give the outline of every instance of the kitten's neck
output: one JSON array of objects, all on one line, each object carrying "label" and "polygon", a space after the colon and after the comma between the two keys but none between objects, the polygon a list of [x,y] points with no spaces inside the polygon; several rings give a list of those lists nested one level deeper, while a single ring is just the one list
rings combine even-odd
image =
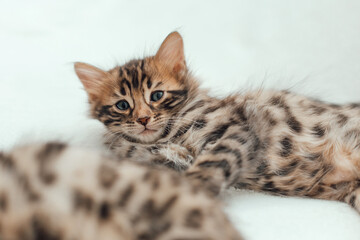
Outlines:
[{"label": "kitten's neck", "polygon": [[199,129],[205,126],[205,119],[204,117],[206,109],[212,108],[210,106],[218,105],[221,100],[213,97],[210,97],[207,90],[199,89],[196,93],[191,96],[188,100],[185,107],[182,109],[168,121],[168,125],[165,129],[164,136],[157,142],[168,142],[181,143],[187,135],[188,131],[192,129],[192,128]]}]

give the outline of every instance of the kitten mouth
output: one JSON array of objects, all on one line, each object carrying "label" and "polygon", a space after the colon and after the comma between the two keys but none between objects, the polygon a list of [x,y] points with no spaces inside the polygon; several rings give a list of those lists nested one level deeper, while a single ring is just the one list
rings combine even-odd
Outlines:
[{"label": "kitten mouth", "polygon": [[140,131],[140,135],[150,135],[158,131],[154,130],[153,130],[145,128],[141,133]]}]

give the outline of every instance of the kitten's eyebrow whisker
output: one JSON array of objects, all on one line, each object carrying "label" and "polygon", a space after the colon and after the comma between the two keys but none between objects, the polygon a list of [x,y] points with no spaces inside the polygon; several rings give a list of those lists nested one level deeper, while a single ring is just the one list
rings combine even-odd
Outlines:
[{"label": "kitten's eyebrow whisker", "polygon": [[164,82],[158,82],[155,87],[156,88],[164,84],[162,83]]}]

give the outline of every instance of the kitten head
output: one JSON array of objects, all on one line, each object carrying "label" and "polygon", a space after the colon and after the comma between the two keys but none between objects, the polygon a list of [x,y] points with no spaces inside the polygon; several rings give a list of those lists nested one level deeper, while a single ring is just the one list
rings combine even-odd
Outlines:
[{"label": "kitten head", "polygon": [[88,95],[92,116],[104,123],[111,133],[121,136],[130,141],[146,143],[152,143],[166,136],[175,120],[178,113],[192,97],[196,95],[198,85],[191,77],[186,66],[183,47],[183,40],[179,33],[173,32],[167,36],[161,45],[155,56],[149,57],[139,60],[133,60],[127,63],[122,66],[118,66],[108,71],[104,71],[100,69],[85,63],[75,63],[75,70],[77,75],[81,81]]}]

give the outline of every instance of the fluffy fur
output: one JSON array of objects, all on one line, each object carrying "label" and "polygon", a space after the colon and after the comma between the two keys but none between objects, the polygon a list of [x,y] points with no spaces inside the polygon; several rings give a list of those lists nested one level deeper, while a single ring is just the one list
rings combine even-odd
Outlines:
[{"label": "fluffy fur", "polygon": [[[360,211],[360,104],[334,105],[284,91],[257,91],[234,95],[221,99],[209,96],[205,90],[200,89],[188,70],[184,58],[182,37],[175,31],[165,39],[155,56],[132,61],[122,66],[118,66],[108,71],[104,71],[84,63],[75,63],[75,69],[89,96],[92,116],[104,123],[108,130],[108,144],[118,155],[165,165],[183,171],[190,178],[198,179],[216,194],[223,187],[232,186],[290,196],[305,196],[343,201]],[[117,102],[125,100],[131,105],[124,111],[117,108]],[[152,102],[151,95],[159,91],[163,92],[162,98]],[[170,151],[174,154],[163,154]],[[146,118],[146,125],[142,122]]]},{"label": "fluffy fur", "polygon": [[154,169],[150,167],[105,156],[99,153],[67,146],[61,143],[52,142],[45,144],[37,144],[19,147],[8,153],[0,153],[0,240],[71,240],[75,239],[82,240],[102,239],[107,240],[115,239],[119,240],[148,240],[155,239],[159,240],[192,239],[221,239],[236,240],[241,239],[222,211],[219,202],[175,173]]}]

